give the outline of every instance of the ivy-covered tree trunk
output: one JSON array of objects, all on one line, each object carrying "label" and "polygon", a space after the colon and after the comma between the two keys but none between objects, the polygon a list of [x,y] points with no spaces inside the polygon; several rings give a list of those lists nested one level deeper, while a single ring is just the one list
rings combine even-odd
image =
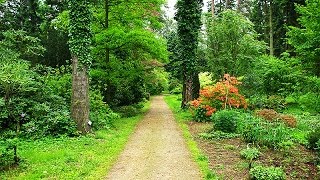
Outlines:
[{"label": "ivy-covered tree trunk", "polygon": [[91,38],[90,26],[91,20],[91,14],[89,10],[89,2],[85,0],[69,0],[70,16],[69,43],[72,56],[73,71],[72,76],[72,89],[71,116],[77,124],[77,129],[84,134],[90,132],[91,128],[89,124],[89,86],[88,69],[91,64],[91,58],[90,54]]},{"label": "ivy-covered tree trunk", "polygon": [[181,63],[179,63],[181,67],[182,71],[183,88],[182,97],[181,107],[183,108],[187,107],[189,102],[198,97],[198,93],[200,86],[198,76],[198,68],[199,64],[196,55],[196,51],[198,47],[198,38],[199,32],[201,25],[201,8],[203,3],[202,0],[179,0],[177,3],[177,13],[175,17],[177,21],[178,26],[177,30],[178,40],[178,59]]}]

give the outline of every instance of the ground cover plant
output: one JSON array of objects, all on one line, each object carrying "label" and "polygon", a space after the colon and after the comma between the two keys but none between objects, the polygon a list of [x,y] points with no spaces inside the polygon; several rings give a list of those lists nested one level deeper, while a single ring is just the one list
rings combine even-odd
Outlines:
[{"label": "ground cover plant", "polygon": [[26,140],[20,143],[19,157],[21,158],[20,166],[18,168],[12,167],[5,171],[1,170],[0,175],[1,179],[41,179],[45,178],[52,179],[80,179],[84,178],[99,179],[105,177],[105,173],[110,169],[112,164],[116,161],[117,157],[124,147],[131,133],[133,132],[136,125],[142,118],[145,112],[148,110],[150,104],[148,101],[142,110],[142,114],[129,118],[124,118],[118,119],[113,123],[113,127],[108,130],[99,130],[92,134],[86,136],[70,138],[66,136],[62,136],[58,138],[54,138],[50,137],[36,140]]}]

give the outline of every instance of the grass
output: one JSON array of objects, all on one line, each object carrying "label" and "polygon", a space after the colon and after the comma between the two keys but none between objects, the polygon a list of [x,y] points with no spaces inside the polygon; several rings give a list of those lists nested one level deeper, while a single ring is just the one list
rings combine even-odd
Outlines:
[{"label": "grass", "polygon": [[[108,171],[116,160],[118,156],[123,149],[129,137],[133,132],[137,123],[143,118],[143,113],[137,116],[129,118],[122,118],[114,122],[114,127],[110,130],[98,131],[93,134],[85,136],[73,138],[67,137],[55,138],[46,138],[35,141],[28,141],[22,144],[19,148],[19,154],[23,161],[18,168],[3,172],[0,172],[0,179],[4,180],[9,179],[29,180],[32,179],[101,179],[105,177]],[[150,108],[150,102],[147,102],[142,111],[145,112]]]},{"label": "grass", "polygon": [[215,173],[209,168],[209,161],[207,157],[202,153],[198,147],[196,142],[194,141],[187,124],[191,119],[191,113],[188,111],[181,110],[180,105],[181,102],[178,100],[178,96],[176,95],[167,95],[169,96],[165,96],[165,100],[174,114],[175,118],[179,125],[182,130],[184,138],[186,139],[187,145],[191,152],[194,159],[197,163],[199,166],[201,171],[204,176],[205,179],[217,179],[217,177]]}]

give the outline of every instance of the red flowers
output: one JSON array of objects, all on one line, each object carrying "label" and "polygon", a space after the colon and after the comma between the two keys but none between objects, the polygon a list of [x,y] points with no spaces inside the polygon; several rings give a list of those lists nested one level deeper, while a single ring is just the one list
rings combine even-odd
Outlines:
[{"label": "red flowers", "polygon": [[200,96],[201,97],[196,100],[190,102],[191,108],[198,109],[196,108],[201,108],[206,110],[206,116],[210,116],[219,109],[232,108],[247,108],[247,104],[245,100],[244,96],[240,95],[237,86],[238,85],[242,83],[238,81],[236,77],[232,77],[228,74],[224,74],[224,79],[212,86],[208,86],[203,88],[200,92]]}]

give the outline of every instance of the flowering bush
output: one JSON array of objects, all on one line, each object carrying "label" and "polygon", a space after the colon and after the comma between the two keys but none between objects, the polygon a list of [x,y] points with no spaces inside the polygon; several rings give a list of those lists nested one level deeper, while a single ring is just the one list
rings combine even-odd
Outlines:
[{"label": "flowering bush", "polygon": [[203,112],[204,112],[205,116],[209,117],[218,110],[230,108],[230,109],[235,108],[247,108],[247,104],[244,97],[239,92],[237,85],[241,84],[242,83],[238,81],[236,77],[233,77],[228,74],[224,74],[224,79],[216,83],[215,85],[211,86],[207,86],[200,90],[200,96],[199,98],[195,100],[190,102],[190,106],[193,111],[196,111],[196,115],[195,119],[200,121],[202,120],[199,120],[201,117],[198,118],[199,114],[198,111]]}]

